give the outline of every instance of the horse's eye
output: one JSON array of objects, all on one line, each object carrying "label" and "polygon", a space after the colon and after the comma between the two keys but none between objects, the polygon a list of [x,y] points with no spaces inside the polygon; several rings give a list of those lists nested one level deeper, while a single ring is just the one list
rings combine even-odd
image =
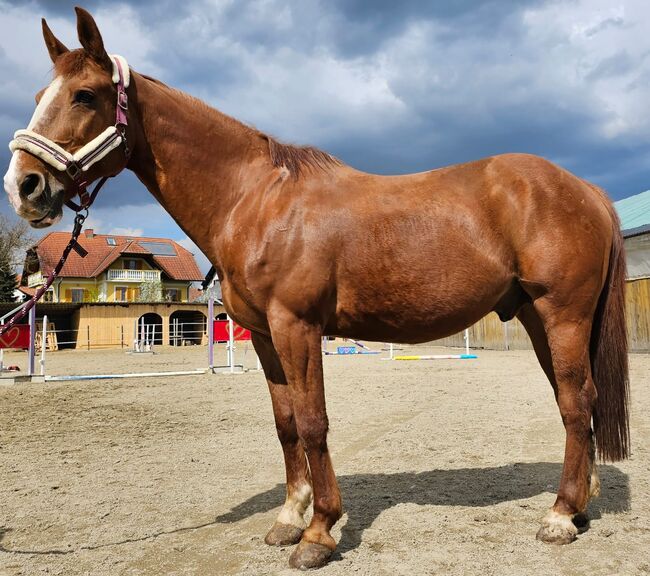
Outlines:
[{"label": "horse's eye", "polygon": [[92,92],[85,90],[81,90],[76,93],[74,99],[75,103],[79,103],[88,105],[94,103],[94,95]]}]

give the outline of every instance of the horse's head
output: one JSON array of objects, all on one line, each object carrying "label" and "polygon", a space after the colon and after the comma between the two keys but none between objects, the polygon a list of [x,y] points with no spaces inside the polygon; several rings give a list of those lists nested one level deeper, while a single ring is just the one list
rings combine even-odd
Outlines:
[{"label": "horse's head", "polygon": [[[76,8],[78,36],[83,48],[71,51],[55,37],[43,19],[42,24],[45,43],[54,65],[54,78],[50,84],[36,95],[37,105],[27,129],[18,132],[11,144],[13,155],[4,179],[5,189],[17,214],[28,221],[35,228],[47,227],[61,219],[64,203],[80,192],[80,186],[102,177],[118,173],[126,164],[126,106],[121,110],[123,122],[116,121],[117,90],[121,89],[114,79],[116,62],[105,50],[100,33],[91,15],[81,8]],[[122,59],[122,63],[128,80],[128,66]]]}]

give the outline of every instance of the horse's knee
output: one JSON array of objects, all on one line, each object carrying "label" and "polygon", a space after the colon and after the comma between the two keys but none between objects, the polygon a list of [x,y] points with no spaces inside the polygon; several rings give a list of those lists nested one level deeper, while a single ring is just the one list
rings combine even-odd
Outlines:
[{"label": "horse's knee", "polygon": [[326,414],[318,414],[316,415],[302,415],[297,420],[297,429],[298,435],[303,446],[306,451],[315,450],[327,451],[327,435],[329,426]]}]

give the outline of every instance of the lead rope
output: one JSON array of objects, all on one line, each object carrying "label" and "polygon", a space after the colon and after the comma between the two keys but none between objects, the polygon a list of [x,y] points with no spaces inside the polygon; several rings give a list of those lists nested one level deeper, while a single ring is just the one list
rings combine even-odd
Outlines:
[{"label": "lead rope", "polygon": [[37,290],[30,300],[26,302],[20,310],[10,318],[8,322],[0,327],[0,338],[31,310],[46,291],[47,291],[62,269],[70,253],[73,249],[82,257],[86,256],[87,252],[83,247],[78,244],[77,240],[81,232],[83,224],[88,215],[87,209],[84,214],[79,212],[75,217],[73,229],[69,243],[67,244],[58,263],[50,273],[44,284]]}]

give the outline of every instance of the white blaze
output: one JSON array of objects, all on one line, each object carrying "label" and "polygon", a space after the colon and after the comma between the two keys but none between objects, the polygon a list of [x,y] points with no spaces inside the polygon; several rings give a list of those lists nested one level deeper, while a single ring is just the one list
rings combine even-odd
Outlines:
[{"label": "white blaze", "polygon": [[21,204],[19,193],[18,181],[17,177],[18,153],[11,154],[12,155],[9,167],[4,177],[4,186],[14,210],[18,210]]},{"label": "white blaze", "polygon": [[35,132],[41,123],[50,119],[48,111],[50,105],[58,93],[62,84],[62,79],[60,76],[55,78],[45,91],[42,96],[34,112],[27,129]]},{"label": "white blaze", "polygon": [[[20,165],[20,159],[25,152],[21,150],[17,150],[12,155],[8,169],[4,177],[4,186],[10,201],[15,210],[18,211],[21,206],[20,191],[20,184],[25,176],[22,172]],[[34,131],[45,123],[51,120],[51,113],[50,106],[58,93],[64,80],[59,76],[54,79],[44,92],[34,112],[27,129]],[[48,181],[58,189],[61,186],[47,174]],[[43,186],[42,182],[39,186]]]}]

